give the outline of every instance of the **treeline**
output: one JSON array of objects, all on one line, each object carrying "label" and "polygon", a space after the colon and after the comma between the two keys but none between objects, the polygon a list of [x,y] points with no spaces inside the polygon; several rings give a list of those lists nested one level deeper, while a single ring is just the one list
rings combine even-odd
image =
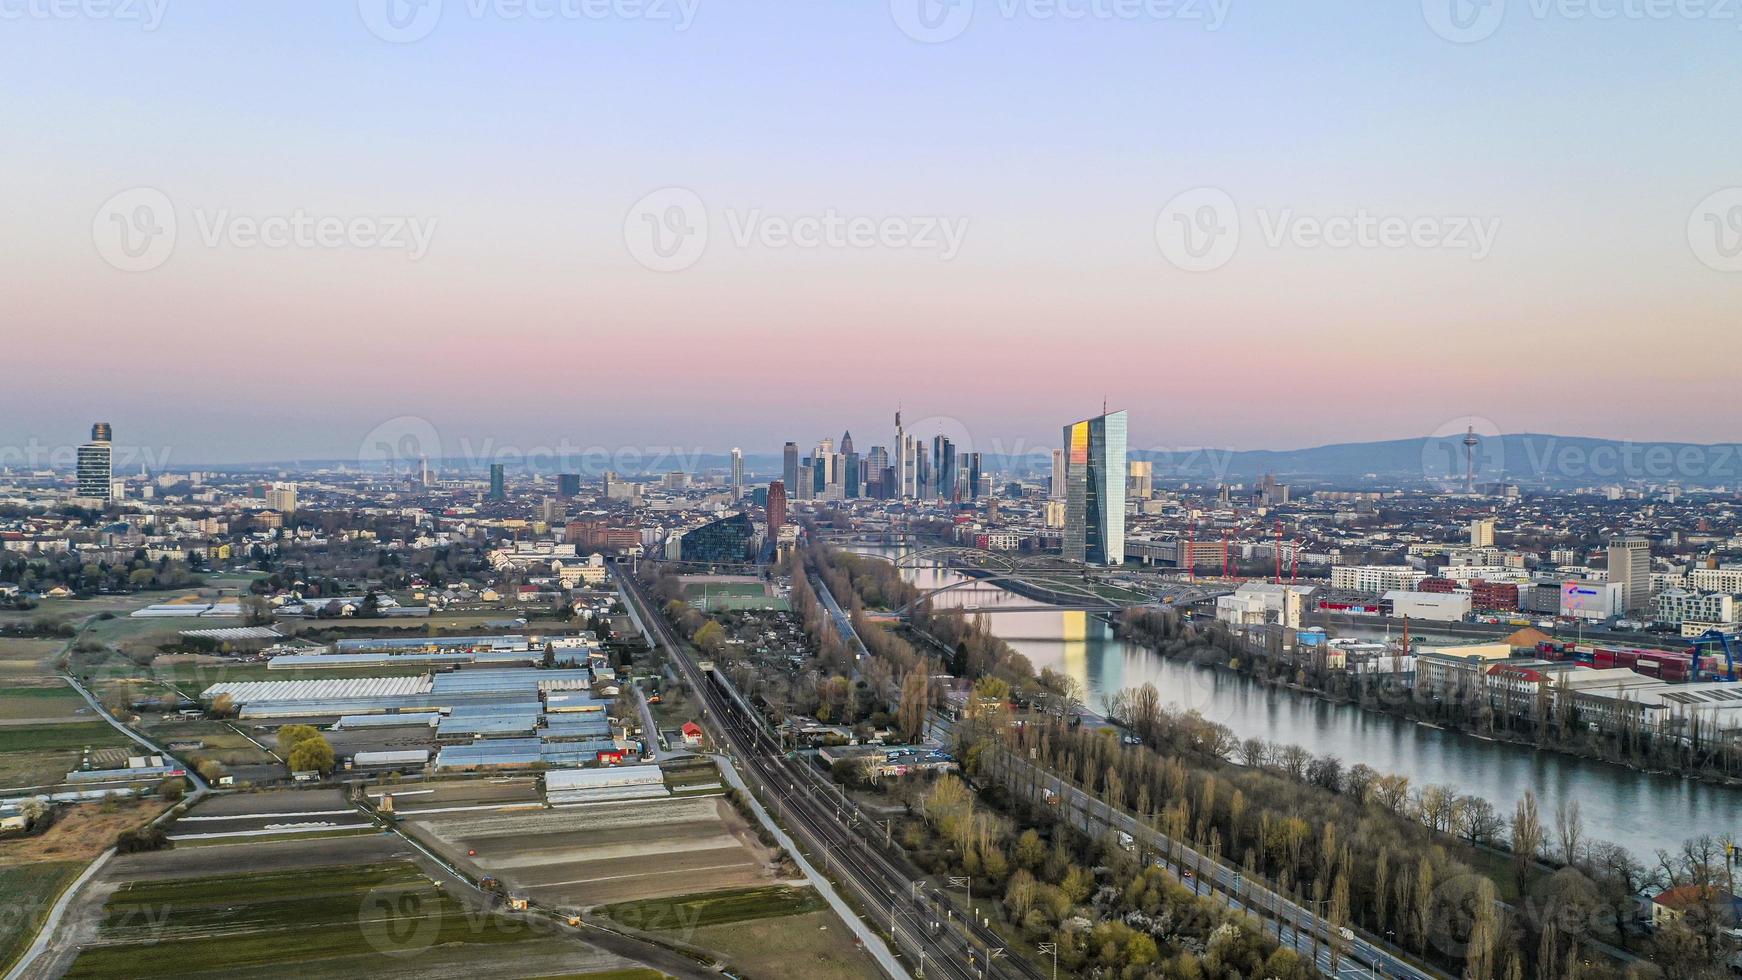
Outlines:
[{"label": "treeline", "polygon": [[1033,828],[1018,830],[1009,818],[977,804],[979,797],[960,780],[948,775],[939,778],[915,807],[921,818],[904,826],[903,844],[933,875],[970,875],[978,894],[1003,895],[1000,904],[1009,927],[1026,941],[1056,943],[1059,969],[1078,976],[1187,978],[1215,977],[1263,977],[1278,980],[1303,980],[1316,975],[1294,951],[1281,949],[1248,919],[1196,895],[1160,868],[1143,866],[1134,856],[1106,840],[1089,837],[1064,826],[1053,826],[1049,839]]},{"label": "treeline", "polygon": [[42,592],[57,587],[64,587],[79,595],[166,590],[196,587],[204,583],[192,563],[203,563],[203,558],[192,552],[187,560],[172,559],[166,556],[155,560],[148,559],[144,550],[139,548],[129,560],[123,562],[97,561],[88,563],[72,552],[46,557],[29,558],[15,553],[0,553],[0,581],[18,585],[23,592]]}]

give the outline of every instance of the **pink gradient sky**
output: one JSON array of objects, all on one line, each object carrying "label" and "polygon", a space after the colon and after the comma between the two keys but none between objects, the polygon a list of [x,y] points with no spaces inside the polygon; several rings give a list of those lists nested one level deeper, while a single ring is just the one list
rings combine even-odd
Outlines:
[{"label": "pink gradient sky", "polygon": [[[1422,28],[1419,11],[1361,15],[1255,2],[1217,33],[1119,24],[986,24],[951,45],[920,46],[889,28],[887,11],[710,9],[681,37],[641,24],[549,26],[456,22],[416,45],[385,45],[339,14],[268,2],[243,12],[191,1],[148,36],[103,23],[16,23],[0,36],[0,125],[23,138],[0,161],[0,335],[8,367],[0,445],[78,442],[93,419],[113,420],[119,440],[171,446],[188,462],[348,455],[380,421],[413,414],[448,435],[523,444],[676,445],[769,452],[851,428],[866,446],[886,440],[897,400],[915,417],[949,415],[982,437],[1055,443],[1059,425],[1109,401],[1131,411],[1132,445],[1275,448],[1426,435],[1453,418],[1485,416],[1500,429],[1640,439],[1734,440],[1742,277],[1701,266],[1687,245],[1688,211],[1714,189],[1742,183],[1733,33],[1702,24],[1515,24],[1482,46],[1449,46]],[[1194,275],[1168,266],[1153,243],[1155,214],[1178,191],[1222,186],[1246,209],[1497,216],[1503,225],[1487,260],[1415,250],[1356,252],[1263,247],[1254,228],[1228,268]],[[195,210],[247,213],[402,214],[438,220],[431,254],[211,249],[196,241]],[[776,214],[944,215],[970,222],[959,258],[890,250],[806,252],[733,247],[719,212],[757,208]],[[665,275],[640,267],[624,245],[623,217],[642,195],[666,185],[694,189],[713,212],[715,238],[694,268]],[[156,186],[174,201],[183,229],[174,257],[150,273],[118,273],[92,247],[92,215],[111,193]]]}]

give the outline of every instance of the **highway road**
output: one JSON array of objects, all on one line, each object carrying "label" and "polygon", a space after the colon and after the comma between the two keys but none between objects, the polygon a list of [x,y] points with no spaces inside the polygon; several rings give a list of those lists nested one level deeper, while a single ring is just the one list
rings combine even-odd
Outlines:
[{"label": "highway road", "polygon": [[825,870],[851,892],[871,920],[892,934],[897,948],[925,977],[1041,980],[1046,975],[1029,963],[1008,956],[1001,936],[965,917],[949,895],[933,887],[898,854],[883,854],[883,830],[809,763],[787,757],[781,745],[722,677],[708,677],[678,644],[663,619],[655,614],[641,586],[624,570],[614,568],[626,594],[643,610],[642,620],[672,654],[672,660],[704,703],[703,721],[742,764],[744,772],[789,830],[823,860]]}]

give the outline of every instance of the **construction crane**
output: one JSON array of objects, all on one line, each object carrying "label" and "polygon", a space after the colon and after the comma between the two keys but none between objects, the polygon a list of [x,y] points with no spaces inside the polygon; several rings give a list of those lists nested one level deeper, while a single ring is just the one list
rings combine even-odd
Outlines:
[{"label": "construction crane", "polygon": [[1726,669],[1725,674],[1714,679],[1723,680],[1738,680],[1736,661],[1736,649],[1742,646],[1742,634],[1726,634],[1716,629],[1712,629],[1691,641],[1690,652],[1694,655],[1691,667],[1691,680],[1696,682],[1700,680],[1700,665],[1702,648],[1709,646],[1714,647],[1714,656],[1720,651],[1726,660]]}]

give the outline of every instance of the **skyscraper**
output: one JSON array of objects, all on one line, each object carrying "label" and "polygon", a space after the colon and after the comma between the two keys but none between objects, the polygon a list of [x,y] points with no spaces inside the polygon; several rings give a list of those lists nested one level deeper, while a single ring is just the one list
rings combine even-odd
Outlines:
[{"label": "skyscraper", "polygon": [[1049,493],[1050,498],[1063,500],[1066,495],[1066,452],[1062,449],[1055,449],[1052,454],[1052,472]]},{"label": "skyscraper", "polygon": [[1626,612],[1636,612],[1646,608],[1651,598],[1651,559],[1649,538],[1630,536],[1610,539],[1607,555],[1608,568],[1607,581],[1622,585],[1621,601]]},{"label": "skyscraper", "polygon": [[840,459],[839,482],[842,487],[842,496],[847,499],[853,499],[860,496],[860,458],[853,445],[850,430],[844,433],[840,448]]},{"label": "skyscraper", "polygon": [[786,523],[787,501],[786,489],[783,481],[772,481],[767,490],[767,511],[768,536],[771,541],[777,542],[780,528]]},{"label": "skyscraper", "polygon": [[977,500],[981,494],[982,471],[982,454],[978,452],[962,454],[962,466],[967,484],[966,498],[972,500]]},{"label": "skyscraper", "polygon": [[1063,428],[1065,459],[1066,509],[1063,542],[1063,557],[1091,564],[1115,566],[1123,564],[1127,461],[1127,417],[1124,410],[1073,423]]},{"label": "skyscraper", "polygon": [[490,486],[488,499],[492,501],[502,501],[506,499],[505,484],[505,475],[504,464],[490,464]]},{"label": "skyscraper", "polygon": [[580,486],[580,474],[558,474],[558,495],[563,498],[573,498],[579,496]]},{"label": "skyscraper", "polygon": [[954,502],[957,497],[957,475],[955,446],[951,440],[941,434],[934,437],[931,457],[935,476],[934,492],[937,498],[946,502]]},{"label": "skyscraper", "polygon": [[734,447],[731,451],[731,487],[734,497],[742,497],[744,488],[743,455],[740,448]]},{"label": "skyscraper", "polygon": [[111,499],[113,490],[112,459],[112,430],[109,423],[99,422],[92,425],[91,442],[80,446],[77,452],[77,496],[107,501]]},{"label": "skyscraper", "polygon": [[789,492],[796,494],[799,488],[799,461],[798,448],[795,442],[789,441],[784,444],[783,455],[783,482]]}]

